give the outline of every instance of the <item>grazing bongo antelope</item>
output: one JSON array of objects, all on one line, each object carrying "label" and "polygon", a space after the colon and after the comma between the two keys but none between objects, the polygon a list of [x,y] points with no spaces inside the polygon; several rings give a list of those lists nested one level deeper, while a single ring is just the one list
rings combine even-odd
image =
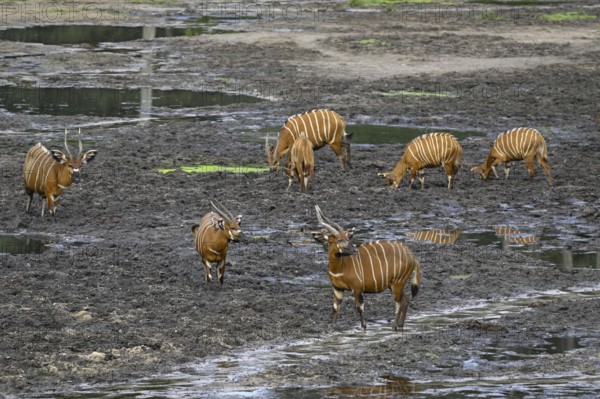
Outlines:
[{"label": "grazing bongo antelope", "polygon": [[42,201],[41,214],[43,217],[46,203],[51,214],[55,215],[58,202],[64,190],[72,184],[80,182],[80,168],[85,164],[93,160],[97,154],[97,150],[89,150],[84,153],[82,151],[81,131],[79,130],[78,140],[79,146],[79,152],[76,156],[72,156],[69,150],[67,142],[67,131],[65,128],[64,145],[66,154],[59,150],[49,150],[40,143],[31,148],[27,153],[24,165],[24,183],[25,191],[29,198],[26,207],[26,211],[29,212],[34,192],[39,194],[47,201]]},{"label": "grazing bongo antelope", "polygon": [[491,170],[497,179],[498,175],[494,166],[504,163],[505,180],[508,180],[510,169],[510,162],[515,161],[524,160],[525,164],[529,171],[530,179],[533,179],[535,172],[535,167],[533,162],[534,158],[546,174],[548,184],[551,188],[553,183],[548,161],[547,145],[541,134],[534,128],[516,128],[500,134],[495,141],[491,150],[486,160],[482,165],[473,167],[470,171],[480,174],[483,180],[487,180]]},{"label": "grazing bongo antelope", "polygon": [[441,229],[435,229],[433,230],[417,230],[409,233],[409,237],[415,240],[420,241],[425,241],[443,245],[450,244],[454,244],[459,237],[461,232],[460,229],[451,230]]},{"label": "grazing bongo antelope", "polygon": [[218,279],[221,285],[223,284],[227,253],[229,242],[239,242],[241,238],[241,215],[235,216],[221,204],[215,200],[213,204],[211,200],[212,211],[203,216],[200,223],[192,226],[191,231],[195,238],[195,249],[200,255],[204,264],[205,280],[208,285],[212,279],[211,272],[211,263],[217,263]]},{"label": "grazing bongo antelope", "polygon": [[305,137],[299,137],[294,143],[290,151],[290,157],[289,155],[290,163],[289,168],[291,173],[288,188],[290,187],[292,177],[296,178],[300,186],[300,191],[307,191],[308,181],[310,177],[312,179],[313,189],[314,187],[314,151],[311,142]]},{"label": "grazing bongo antelope", "polygon": [[423,168],[430,168],[442,165],[446,172],[448,180],[448,188],[452,190],[455,177],[458,171],[462,155],[462,148],[454,136],[448,133],[430,133],[419,136],[411,141],[406,148],[400,160],[392,172],[380,173],[377,175],[385,177],[388,186],[398,187],[406,172],[410,170],[410,175],[409,186],[411,188],[418,172],[422,190],[424,187],[424,173]]},{"label": "grazing bongo antelope", "polygon": [[325,228],[320,232],[313,233],[313,237],[319,242],[328,244],[329,260],[329,277],[332,283],[334,296],[333,301],[333,322],[335,323],[339,313],[344,291],[349,290],[354,293],[355,305],[360,315],[361,327],[365,329],[363,293],[378,293],[391,288],[396,304],[396,315],[393,328],[403,327],[409,302],[404,293],[404,287],[410,276],[414,273],[411,285],[411,291],[413,298],[417,295],[421,277],[421,270],[419,261],[409,248],[399,242],[387,241],[375,241],[355,247],[350,243],[353,232],[342,229],[339,225],[326,218],[319,207],[315,205],[318,221]]},{"label": "grazing bongo antelope", "polygon": [[350,135],[345,132],[345,121],[341,116],[332,110],[324,109],[316,109],[311,111],[295,115],[289,118],[281,129],[279,133],[277,142],[275,146],[270,146],[267,137],[265,147],[268,158],[269,167],[273,171],[277,170],[282,157],[289,152],[293,144],[299,137],[304,136],[308,138],[312,144],[314,151],[328,144],[340,160],[342,170],[346,170],[350,163]]}]

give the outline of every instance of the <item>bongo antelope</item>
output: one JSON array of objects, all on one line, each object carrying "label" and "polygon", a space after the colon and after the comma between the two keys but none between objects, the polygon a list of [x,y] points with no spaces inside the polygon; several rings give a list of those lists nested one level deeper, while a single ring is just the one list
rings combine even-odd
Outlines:
[{"label": "bongo antelope", "polygon": [[495,166],[504,163],[505,180],[508,180],[510,169],[510,162],[515,161],[524,160],[526,167],[528,168],[530,179],[533,179],[535,172],[535,167],[533,160],[535,159],[546,175],[548,184],[552,188],[553,182],[548,162],[548,154],[546,142],[542,136],[536,129],[520,127],[522,128],[516,128],[500,134],[495,141],[489,154],[485,162],[479,166],[472,167],[471,172],[480,174],[482,180],[487,180],[491,170],[496,178],[498,177]]},{"label": "bongo antelope", "polygon": [[313,189],[314,187],[314,153],[311,142],[305,137],[301,137],[295,141],[291,149],[289,158],[290,162],[289,168],[291,173],[288,188],[290,187],[292,178],[295,177],[300,185],[300,191],[306,191],[309,179],[310,177],[312,179]]},{"label": "bongo antelope", "polygon": [[340,161],[342,170],[346,170],[350,163],[350,135],[345,132],[345,121],[341,116],[332,110],[324,109],[316,109],[311,111],[295,115],[289,118],[281,129],[279,133],[277,142],[275,146],[270,146],[267,137],[265,145],[265,150],[267,154],[269,166],[272,171],[276,171],[283,156],[287,154],[291,149],[293,144],[299,137],[304,136],[311,142],[314,150],[318,149],[325,145],[329,145]]},{"label": "bongo antelope", "polygon": [[228,246],[230,242],[239,242],[242,237],[241,224],[242,215],[235,216],[221,204],[216,200],[211,202],[212,210],[203,216],[199,224],[194,224],[191,229],[192,234],[194,237],[195,249],[200,255],[204,264],[204,272],[206,283],[208,284],[212,281],[211,270],[211,265],[216,262],[219,283],[223,285]]},{"label": "bongo antelope", "polygon": [[355,305],[360,315],[361,327],[365,329],[363,293],[378,293],[390,288],[393,294],[396,305],[396,314],[393,326],[395,330],[403,327],[409,302],[404,293],[404,287],[410,276],[414,273],[411,285],[411,291],[413,298],[417,295],[421,277],[421,270],[419,261],[409,248],[401,243],[392,241],[374,241],[356,247],[350,243],[354,230],[345,230],[325,216],[319,206],[315,206],[318,220],[324,229],[313,234],[314,239],[328,246],[329,260],[329,275],[333,288],[333,322],[335,323],[339,313],[344,291],[352,291],[355,299]]},{"label": "bongo antelope", "polygon": [[58,202],[64,190],[72,184],[80,182],[80,168],[85,164],[93,160],[97,154],[97,150],[89,150],[83,153],[81,137],[81,131],[79,130],[78,140],[79,146],[79,152],[76,156],[72,156],[69,150],[67,142],[67,131],[65,128],[64,145],[65,153],[59,150],[49,150],[40,143],[31,148],[27,153],[24,165],[24,183],[25,191],[29,198],[26,207],[27,212],[29,212],[34,192],[39,194],[47,201],[42,201],[41,215],[43,216],[46,203],[51,214],[55,215]]},{"label": "bongo antelope", "polygon": [[387,185],[397,189],[406,172],[410,170],[410,175],[409,186],[411,188],[418,173],[422,190],[424,187],[424,173],[423,168],[430,168],[442,165],[446,172],[448,180],[448,188],[452,190],[454,180],[459,168],[462,155],[462,148],[454,136],[448,133],[428,133],[420,136],[412,140],[405,149],[404,153],[392,172],[380,173],[377,175],[386,177]]}]

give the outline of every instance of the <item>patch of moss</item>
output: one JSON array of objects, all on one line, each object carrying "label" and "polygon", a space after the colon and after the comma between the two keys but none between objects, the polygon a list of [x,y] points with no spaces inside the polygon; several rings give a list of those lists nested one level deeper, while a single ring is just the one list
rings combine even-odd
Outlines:
[{"label": "patch of moss", "polygon": [[157,172],[165,174],[170,173],[175,171],[179,169],[180,170],[186,173],[208,173],[223,172],[240,174],[249,173],[263,173],[269,170],[267,167],[261,167],[245,166],[241,165],[237,166],[208,165],[207,165],[187,165],[177,168],[166,168],[158,169]]},{"label": "patch of moss", "polygon": [[449,94],[440,92],[434,92],[412,91],[407,91],[401,90],[399,91],[380,92],[381,95],[387,97],[399,97],[403,96],[414,97],[430,97],[447,98],[451,97]]},{"label": "patch of moss", "polygon": [[539,17],[544,20],[553,22],[557,21],[578,20],[589,20],[598,18],[594,15],[591,15],[587,13],[571,12],[565,12],[561,13],[546,14]]},{"label": "patch of moss", "polygon": [[358,43],[362,45],[376,45],[385,46],[389,45],[389,42],[377,39],[371,38],[372,39],[367,39],[359,40]]},{"label": "patch of moss", "polygon": [[411,3],[415,4],[426,3],[438,3],[448,5],[454,3],[445,2],[441,2],[434,0],[349,0],[349,5],[355,7],[370,7],[381,6],[400,3]]}]

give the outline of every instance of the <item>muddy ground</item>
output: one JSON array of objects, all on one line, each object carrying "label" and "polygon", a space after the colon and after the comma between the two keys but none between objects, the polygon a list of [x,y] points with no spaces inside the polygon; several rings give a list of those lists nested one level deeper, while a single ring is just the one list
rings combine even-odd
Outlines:
[{"label": "muddy ground", "polygon": [[[600,8],[562,5],[523,9],[523,18],[511,18],[508,8],[496,8],[502,19],[483,17],[480,9],[472,5],[459,17],[432,8],[352,9],[345,3],[327,3],[328,19],[318,18],[316,3],[302,3],[303,16],[291,22],[277,16],[255,20],[230,20],[222,26],[246,32],[118,43],[119,52],[83,45],[64,47],[2,42],[7,55],[0,59],[0,83],[22,87],[53,86],[219,90],[264,96],[266,102],[188,109],[192,117],[102,125],[116,119],[85,116],[57,116],[2,112],[0,119],[2,233],[31,235],[52,244],[44,254],[2,255],[0,369],[0,393],[27,397],[41,392],[70,391],[79,384],[107,384],[152,375],[239,349],[268,347],[358,328],[358,319],[348,295],[336,327],[330,325],[331,290],[327,278],[326,254],[316,246],[294,247],[289,243],[311,239],[309,231],[316,228],[315,203],[342,226],[358,226],[357,242],[386,237],[404,238],[407,230],[446,228],[474,230],[509,224],[536,234],[550,233],[552,244],[581,251],[597,251],[600,213],[597,124],[600,45],[597,35]],[[379,384],[384,375],[419,380],[553,374],[595,375],[600,367],[597,298],[557,298],[493,320],[473,320],[445,326],[438,335],[416,329],[395,339],[361,346],[327,359],[271,369],[247,382],[254,387],[368,386]],[[158,173],[156,169],[199,164],[264,165],[264,127],[281,125],[287,116],[316,107],[334,108],[351,124],[366,123],[484,131],[488,136],[463,140],[463,164],[455,190],[447,191],[441,170],[429,171],[426,189],[387,190],[376,174],[391,169],[402,153],[404,144],[352,146],[352,171],[341,173],[333,153],[325,147],[317,152],[317,189],[306,194],[287,189],[283,174],[214,174]],[[565,268],[515,252],[461,240],[447,246],[409,242],[422,261],[423,277],[420,293],[411,303],[407,321],[430,312],[550,290],[598,287],[598,268]],[[21,173],[25,151],[39,140],[53,148],[61,146],[61,129],[83,126],[86,147],[98,149],[98,159],[84,168],[82,183],[65,193],[55,218],[39,216],[39,196],[27,215]],[[468,173],[469,167],[483,160],[496,134],[518,125],[536,127],[546,136],[555,187],[550,190],[540,170],[530,182],[523,165],[515,164],[509,181],[482,181]],[[204,285],[199,257],[194,251],[190,228],[207,210],[213,197],[241,215],[250,241],[232,245],[223,287]],[[466,368],[463,363],[494,341],[533,345],[550,336],[585,336],[585,345],[577,350],[499,367]],[[131,23],[182,24],[171,16],[201,14],[200,4],[141,7]],[[367,324],[387,329],[394,309],[390,293],[366,296]],[[582,10],[598,18],[578,21],[548,22],[540,14]],[[31,24],[11,15],[7,27]]]}]

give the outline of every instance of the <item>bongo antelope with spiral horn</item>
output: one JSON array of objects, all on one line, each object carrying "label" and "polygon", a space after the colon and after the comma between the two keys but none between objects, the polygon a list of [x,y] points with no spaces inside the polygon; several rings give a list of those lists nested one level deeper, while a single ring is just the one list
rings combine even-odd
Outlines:
[{"label": "bongo antelope with spiral horn", "polygon": [[191,229],[192,234],[195,238],[195,249],[200,255],[204,264],[205,280],[208,285],[212,279],[211,272],[211,263],[217,263],[217,269],[218,279],[221,285],[223,284],[228,246],[230,242],[238,242],[242,239],[241,230],[241,215],[234,217],[232,213],[216,200],[211,202],[212,211],[204,215],[199,224],[193,225]]},{"label": "bongo antelope with spiral horn", "polygon": [[[89,150],[84,153],[81,138],[81,129],[78,134],[79,152],[76,156],[72,156],[69,150],[67,142],[67,131],[65,128],[64,145],[66,154],[59,150],[49,150],[40,143],[31,148],[27,153],[24,165],[24,183],[26,194],[29,196],[26,208],[28,213],[33,199],[33,194],[37,193],[46,199],[49,211],[54,217],[60,197],[65,189],[73,183],[78,183],[80,180],[80,168],[95,158],[97,150]],[[43,217],[46,202],[42,202],[41,214]]]},{"label": "bongo antelope with spiral horn", "polygon": [[404,287],[410,276],[414,273],[411,285],[412,298],[418,294],[421,276],[421,269],[419,261],[409,248],[401,243],[392,241],[374,241],[355,247],[350,242],[354,230],[345,230],[325,216],[319,206],[315,206],[318,221],[325,228],[319,232],[313,233],[314,239],[328,246],[329,258],[329,275],[333,288],[333,323],[337,319],[344,294],[346,290],[353,291],[356,307],[360,316],[362,330],[366,329],[366,324],[364,318],[364,308],[363,293],[379,293],[390,288],[393,294],[396,305],[396,314],[393,329],[403,328],[409,302],[404,293]]}]

